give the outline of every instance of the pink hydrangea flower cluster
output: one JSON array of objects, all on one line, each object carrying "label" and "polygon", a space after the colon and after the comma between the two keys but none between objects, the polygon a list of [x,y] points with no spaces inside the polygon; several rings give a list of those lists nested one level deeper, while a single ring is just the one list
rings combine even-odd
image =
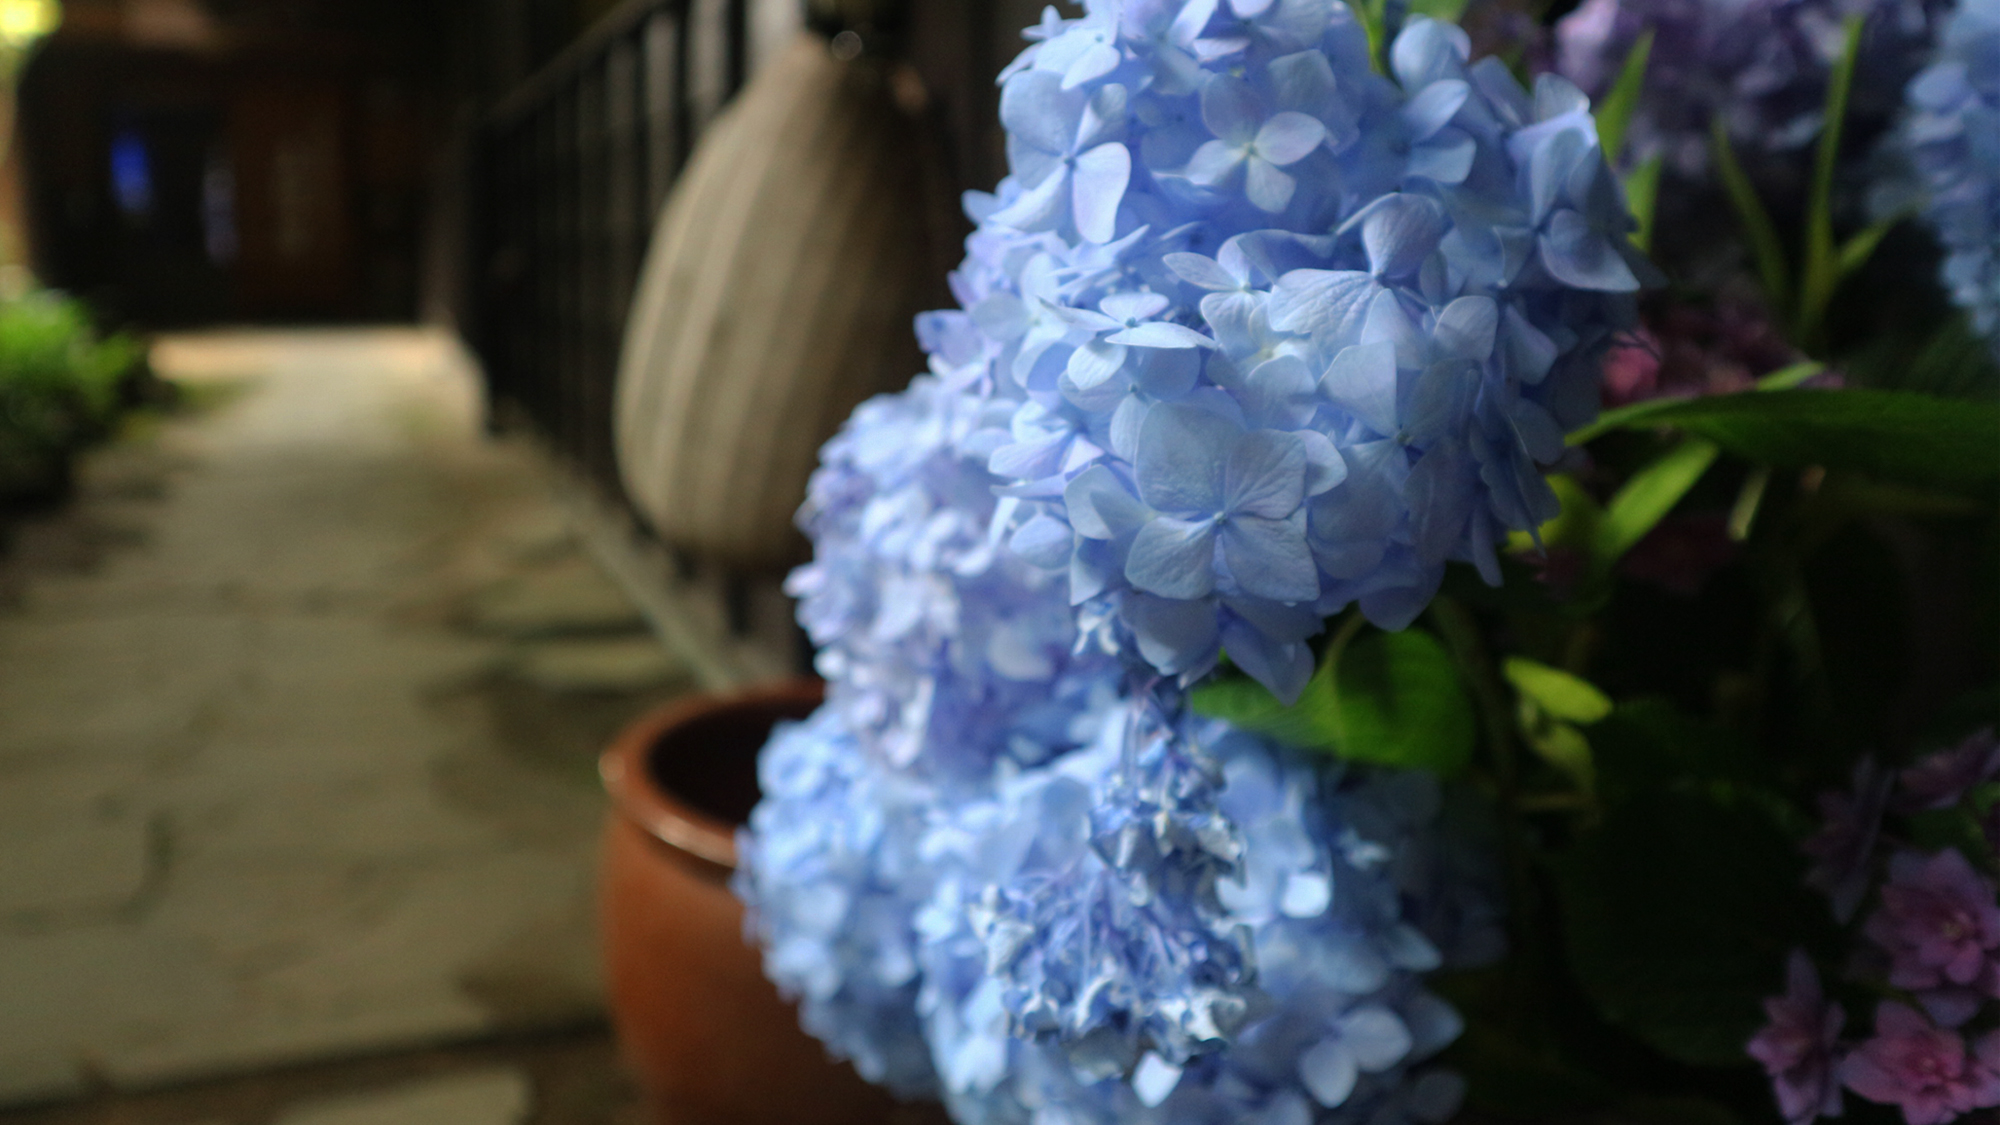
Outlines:
[{"label": "pink hydrangea flower cluster", "polygon": [[[1872,1033],[1854,1042],[1843,1038],[1847,1012],[1827,997],[1813,963],[1800,951],[1790,958],[1786,993],[1764,1002],[1769,1022],[1750,1040],[1746,1051],[1767,1070],[1781,1114],[1794,1125],[1841,1113],[1844,1089],[1870,1101],[1898,1107],[1909,1125],[1944,1125],[1976,1111],[2000,1108],[2000,985],[2000,889],[1994,878],[2000,852],[2000,742],[1990,727],[1895,774],[1864,761],[1857,769],[1851,794],[1827,794],[1820,803],[1825,822],[1804,849],[1815,862],[1807,882],[1828,895],[1838,921],[1859,920],[1860,950],[1847,962],[1852,981],[1879,996]],[[1964,840],[1963,846],[1926,849],[1913,841],[1943,835]]]}]

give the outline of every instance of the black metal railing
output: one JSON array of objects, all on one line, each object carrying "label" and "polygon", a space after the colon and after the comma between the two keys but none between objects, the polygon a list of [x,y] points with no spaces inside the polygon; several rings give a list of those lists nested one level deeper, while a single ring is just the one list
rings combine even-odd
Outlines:
[{"label": "black metal railing", "polygon": [[611,414],[616,368],[630,302],[656,214],[705,122],[742,84],[746,67],[745,0],[626,0],[485,113],[479,125],[472,165],[468,335],[485,368],[494,418],[502,425],[524,419],[542,432],[559,453],[618,494]]}]

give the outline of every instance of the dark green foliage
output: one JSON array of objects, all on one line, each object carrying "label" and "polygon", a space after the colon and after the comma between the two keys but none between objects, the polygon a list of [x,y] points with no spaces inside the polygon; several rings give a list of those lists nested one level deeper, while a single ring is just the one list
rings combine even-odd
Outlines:
[{"label": "dark green foliage", "polygon": [[81,303],[52,293],[38,293],[0,304],[0,498],[34,495],[59,486],[70,451],[104,432],[119,409],[121,386],[140,360],[141,346],[126,336],[100,339]]},{"label": "dark green foliage", "polygon": [[1449,655],[1434,637],[1417,629],[1396,633],[1344,634],[1337,638],[1298,702],[1287,708],[1258,683],[1245,677],[1229,677],[1199,687],[1191,699],[1195,709],[1295,746],[1327,752],[1351,761],[1454,773],[1470,758],[1474,740],[1472,711]]}]

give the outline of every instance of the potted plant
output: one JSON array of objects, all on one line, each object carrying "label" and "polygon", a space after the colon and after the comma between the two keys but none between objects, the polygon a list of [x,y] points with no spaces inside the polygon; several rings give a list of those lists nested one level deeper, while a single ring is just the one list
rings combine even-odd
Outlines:
[{"label": "potted plant", "polygon": [[[2000,17],[1990,0],[1892,25],[1730,6],[1680,43],[1641,6],[1580,8],[1558,35],[1572,71],[1524,82],[1446,19],[1304,0],[1172,0],[1047,14],[1001,82],[1011,173],[991,195],[974,193],[957,309],[918,319],[931,373],[862,407],[826,448],[801,518],[817,553],[790,581],[828,682],[825,704],[770,740],[735,879],[772,977],[827,1049],[899,1097],[940,1099],[957,1122],[1441,1122],[1462,1111],[1511,1120],[1802,1121],[1841,1110],[1920,1125],[2000,1108],[2000,901],[1996,901],[1995,495],[2000,413],[1993,400],[1996,67]],[[1748,157],[1727,99],[1695,115],[1705,158],[1671,166],[1678,95],[1656,78],[1808,101],[1797,140]],[[1886,103],[1879,137],[1927,220],[1863,212],[1849,116]],[[1743,61],[1737,19],[1776,20],[1791,36]],[[1732,223],[1666,203],[1703,190],[1736,211]],[[1546,55],[1546,31],[1526,20],[1512,57]],[[1914,282],[1942,242],[1948,292]]]}]

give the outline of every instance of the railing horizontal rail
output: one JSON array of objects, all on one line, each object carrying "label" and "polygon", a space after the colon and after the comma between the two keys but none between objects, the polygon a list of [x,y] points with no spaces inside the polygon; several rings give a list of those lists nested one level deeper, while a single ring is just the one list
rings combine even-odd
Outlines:
[{"label": "railing horizontal rail", "polygon": [[659,12],[665,12],[684,17],[687,0],[624,0],[493,105],[485,115],[488,127],[502,127],[534,111],[600,59],[614,41],[631,34]]}]

